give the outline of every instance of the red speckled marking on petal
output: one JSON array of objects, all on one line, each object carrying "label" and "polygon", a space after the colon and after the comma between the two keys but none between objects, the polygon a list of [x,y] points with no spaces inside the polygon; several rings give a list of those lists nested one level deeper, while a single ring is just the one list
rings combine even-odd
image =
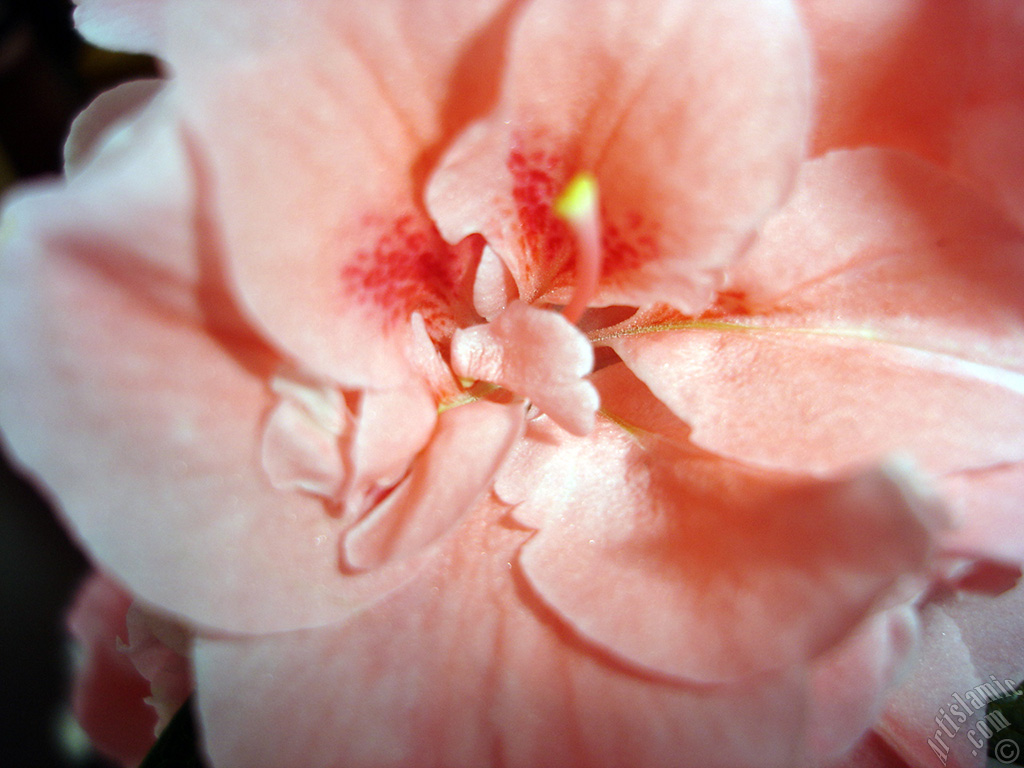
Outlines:
[{"label": "red speckled marking on petal", "polygon": [[[569,288],[574,285],[575,241],[568,225],[553,212],[554,201],[576,172],[587,169],[573,158],[573,153],[524,148],[526,144],[546,143],[543,139],[521,140],[515,142],[506,162],[513,180],[512,195],[520,231],[520,242],[524,277],[538,296],[556,289]],[[613,205],[611,210],[602,201],[601,216],[603,224],[602,243],[603,252],[602,283],[611,282],[658,257],[657,234],[658,226],[638,210]]]},{"label": "red speckled marking on petal", "polygon": [[377,239],[373,244],[359,251],[353,261],[342,268],[340,277],[347,290],[343,300],[350,301],[354,295],[384,311],[387,326],[393,327],[408,319],[414,311],[423,315],[429,334],[436,339],[449,336],[463,312],[462,289],[474,252],[483,246],[475,240],[452,246],[445,242],[432,224],[416,214],[406,213],[386,222],[374,215],[367,215],[364,219],[366,230],[375,232]]},{"label": "red speckled marking on petal", "polygon": [[553,209],[554,201],[573,175],[573,170],[561,155],[540,150],[526,151],[517,143],[509,153],[507,165],[513,179],[512,194],[521,231],[520,247],[524,257],[523,264],[525,276],[533,284],[549,282],[574,255],[575,249],[573,236],[566,222],[556,216]]},{"label": "red speckled marking on petal", "polygon": [[604,252],[604,273],[609,276],[636,269],[657,257],[657,245],[654,233],[657,227],[642,214],[634,210],[627,211],[616,218],[610,215],[606,209],[602,207],[602,216],[606,221],[602,241]]}]

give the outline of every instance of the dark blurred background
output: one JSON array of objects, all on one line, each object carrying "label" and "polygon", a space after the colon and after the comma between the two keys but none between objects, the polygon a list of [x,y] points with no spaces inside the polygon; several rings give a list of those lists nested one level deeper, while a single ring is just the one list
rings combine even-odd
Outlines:
[{"label": "dark blurred background", "polygon": [[[92,753],[70,719],[67,706],[71,654],[62,616],[88,566],[85,558],[65,534],[51,510],[29,484],[17,476],[4,456],[0,465],[0,727],[0,765],[12,768],[104,768],[109,765]],[[147,58],[110,53],[88,46],[75,34],[71,22],[71,0],[0,0],[0,194],[17,180],[60,172],[63,140],[73,117],[98,93],[124,80],[154,74],[154,64]]]}]

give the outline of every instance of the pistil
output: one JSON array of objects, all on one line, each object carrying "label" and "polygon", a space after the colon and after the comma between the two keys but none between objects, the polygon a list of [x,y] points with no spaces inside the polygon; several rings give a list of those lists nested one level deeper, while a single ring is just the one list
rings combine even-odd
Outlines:
[{"label": "pistil", "polygon": [[602,260],[600,207],[596,177],[591,172],[580,172],[573,177],[554,203],[554,212],[568,224],[576,241],[576,282],[571,298],[563,313],[568,322],[575,324],[582,316],[596,292],[601,273]]}]

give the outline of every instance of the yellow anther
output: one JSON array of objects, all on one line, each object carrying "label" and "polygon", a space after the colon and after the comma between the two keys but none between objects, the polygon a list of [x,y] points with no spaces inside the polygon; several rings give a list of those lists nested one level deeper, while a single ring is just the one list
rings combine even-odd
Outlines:
[{"label": "yellow anther", "polygon": [[602,267],[601,224],[601,214],[597,179],[593,173],[585,171],[576,174],[554,202],[553,209],[555,214],[566,221],[576,241],[575,285],[569,302],[564,309],[564,317],[575,324],[586,310],[598,287]]},{"label": "yellow anther", "polygon": [[593,173],[586,171],[576,174],[557,198],[554,203],[554,211],[560,217],[572,223],[580,223],[588,219],[593,219],[597,213],[598,203],[598,185],[597,180]]}]

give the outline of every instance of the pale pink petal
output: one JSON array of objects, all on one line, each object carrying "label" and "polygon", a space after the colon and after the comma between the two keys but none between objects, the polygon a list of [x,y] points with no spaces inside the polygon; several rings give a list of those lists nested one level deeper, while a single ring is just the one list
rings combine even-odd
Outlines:
[{"label": "pale pink petal", "polygon": [[584,435],[593,428],[599,397],[592,384],[582,378],[591,372],[594,359],[592,347],[583,334],[559,313],[536,308],[516,300],[491,322],[456,331],[452,339],[451,353],[453,370],[461,377],[495,383],[529,400],[572,434]]},{"label": "pale pink petal", "polygon": [[323,430],[299,407],[288,401],[281,401],[273,408],[261,439],[262,465],[275,489],[286,491],[303,491],[330,499],[336,494],[344,477],[344,470],[337,436]]},{"label": "pale pink petal", "polygon": [[814,706],[810,709],[811,723],[809,738],[811,752],[821,764],[840,757],[853,747],[881,714],[886,697],[896,682],[902,679],[915,659],[918,642],[919,628],[915,609],[904,606],[880,613],[872,617],[839,647],[815,662],[812,672]]},{"label": "pale pink petal", "polygon": [[870,462],[895,453],[908,454],[930,472],[944,473],[1024,458],[1024,375],[967,363],[957,359],[891,345],[833,335],[738,328],[727,331],[697,329],[625,338],[612,343],[617,353],[679,417],[691,424],[694,442],[717,453],[779,469],[825,473]]},{"label": "pale pink petal", "polygon": [[[260,462],[259,423],[272,404],[261,379],[251,375],[196,329],[170,321],[81,262],[62,255],[37,256],[16,251],[6,253],[4,323],[18,342],[4,344],[2,410],[5,435],[19,460],[38,475],[59,500],[72,526],[96,558],[149,601],[205,625],[253,631],[316,623],[342,614],[390,587],[387,580],[355,582],[340,572],[337,548],[340,527],[319,502],[304,496],[275,491]],[[30,258],[27,275],[11,273],[17,256]]]},{"label": "pale pink petal", "polygon": [[[1018,97],[1007,103],[987,104],[973,108],[961,119],[954,137],[953,169],[985,193],[1014,219],[1019,225],[1024,226],[1024,143],[1024,84]],[[1017,45],[1024,50],[1024,33]],[[1024,60],[1018,60],[1017,65],[1024,70]]]},{"label": "pale pink petal", "polygon": [[270,388],[281,400],[290,402],[303,412],[319,429],[336,436],[344,434],[350,416],[343,392],[331,383],[319,380],[284,366],[270,381]]},{"label": "pale pink petal", "polygon": [[949,0],[937,3],[926,0],[892,0],[882,3],[866,3],[855,0],[798,0],[814,42],[822,84],[817,93],[820,114],[814,143],[817,151],[866,144],[896,146],[909,149],[929,159],[941,162],[949,158],[948,131],[968,87],[964,73],[970,69],[973,55],[971,35],[975,32],[971,5],[981,5],[973,0]]},{"label": "pale pink petal", "polygon": [[126,123],[150,103],[164,86],[161,80],[138,80],[122,84],[98,96],[74,121],[64,148],[64,173],[67,178],[73,177],[97,155],[116,147],[119,138],[124,137],[123,129],[131,130]]},{"label": "pale pink petal", "polygon": [[115,169],[108,157],[99,175],[86,168],[72,182],[22,194],[5,212],[0,284],[0,416],[11,455],[57,499],[73,531],[103,567],[147,601],[205,626],[254,631],[308,625],[336,618],[389,590],[414,570],[413,563],[369,579],[354,580],[340,573],[338,549],[339,524],[318,501],[275,490],[260,463],[260,427],[273,402],[266,385],[277,359],[256,340],[218,322],[231,308],[202,259],[212,243],[197,236],[190,177],[172,127],[151,132],[150,109],[140,117]]},{"label": "pale pink petal", "polygon": [[462,397],[463,390],[441,352],[430,337],[422,316],[418,313],[413,313],[410,323],[411,340],[408,350],[409,359],[413,369],[417,371],[439,402],[449,402]]},{"label": "pale pink petal", "polygon": [[952,138],[953,146],[952,169],[991,197],[1024,227],[1024,121],[1024,8],[1014,0],[987,0],[973,5],[981,32],[973,42],[970,91]]},{"label": "pale pink petal", "polygon": [[476,768],[480,766],[586,768],[676,768],[682,763],[712,768],[788,768],[799,763],[805,692],[799,677],[768,676],[737,685],[700,688],[635,675],[589,649],[545,616],[544,608],[517,584],[516,549],[527,535],[497,522],[498,508],[464,522],[429,571],[385,603],[338,626],[261,637],[202,639],[196,645],[199,711],[212,762],[220,768],[426,768]]},{"label": "pale pink petal", "polygon": [[137,670],[129,657],[121,648],[120,638],[127,638],[126,615],[132,603],[132,597],[110,579],[98,573],[91,575],[79,590],[68,616],[68,628],[80,647],[83,656],[76,671],[72,699],[75,716],[95,747],[104,754],[130,766],[138,765],[154,743],[157,714],[144,700],[151,694],[150,684]]},{"label": "pale pink petal", "polygon": [[501,0],[459,0],[426,4],[411,0],[386,0],[369,4],[311,0],[301,3],[252,3],[245,0],[183,0],[174,7],[169,58],[188,97],[186,117],[201,156],[209,162],[230,271],[245,305],[272,339],[312,370],[351,388],[401,386],[410,374],[407,355],[409,317],[418,310],[437,339],[471,317],[469,273],[482,245],[478,237],[455,247],[442,241],[419,203],[421,166],[474,105],[473,89],[485,90],[494,70],[472,45],[488,24],[500,22]]},{"label": "pale pink petal", "polygon": [[923,768],[940,762],[949,768],[979,768],[986,764],[984,738],[976,726],[985,716],[984,702],[1013,689],[1024,676],[1024,583],[1000,595],[956,592],[923,608],[923,654],[912,675],[892,696],[878,730],[912,766]]},{"label": "pale pink petal", "polygon": [[345,477],[345,471],[339,439],[347,424],[347,412],[340,392],[335,387],[278,376],[272,382],[272,388],[280,398],[267,420],[261,442],[262,465],[275,488],[279,490],[300,490],[330,499],[337,494]]},{"label": "pale pink petal", "polygon": [[960,526],[949,532],[944,546],[952,552],[971,557],[991,558],[1019,564],[1024,563],[1024,462],[977,471],[960,473],[941,480],[942,493],[959,519]]},{"label": "pale pink petal", "polygon": [[130,52],[156,54],[162,53],[165,40],[165,25],[164,16],[169,0],[74,0],[76,7],[74,14],[75,25],[80,34],[92,44],[104,48]]},{"label": "pale pink petal", "polygon": [[392,486],[407,472],[412,461],[430,439],[437,421],[437,407],[425,384],[417,379],[411,379],[405,387],[383,390],[365,390],[359,397],[358,416],[347,454],[351,474],[350,483],[346,490],[348,512],[361,516],[366,510],[366,503],[375,501],[380,489]]},{"label": "pale pink petal", "polygon": [[[164,88],[133,110],[122,113],[113,138],[78,156],[62,199],[41,197],[49,192],[65,189],[65,185],[39,185],[20,188],[6,199],[2,245],[21,237],[28,239],[30,227],[38,230],[39,236],[66,249],[82,251],[81,243],[97,243],[88,255],[98,269],[116,271],[129,255],[137,261],[130,275],[124,278],[162,310],[202,322],[205,318],[195,293],[205,293],[196,246],[194,214],[195,184],[188,170],[188,162],[174,118],[178,94],[171,88]],[[107,107],[101,104],[93,114],[91,107],[82,115],[86,125],[78,131],[86,144],[90,121],[104,122]],[[119,101],[126,92],[117,92],[109,98]]]},{"label": "pale pink petal", "polygon": [[862,145],[879,145],[906,149],[953,171],[987,194],[1020,223],[1024,223],[1024,145],[1021,141],[1024,111],[1024,11],[1016,0],[950,0],[938,3],[921,0],[896,0],[884,3],[865,3],[854,0],[799,0],[817,53],[822,83],[818,91],[819,118],[815,140],[815,151]]},{"label": "pale pink petal", "polygon": [[453,243],[472,233],[480,232],[513,272],[521,297],[531,303],[546,293],[566,304],[572,279],[573,239],[566,224],[553,214],[552,203],[576,172],[591,171],[599,182],[604,226],[604,276],[595,303],[638,303],[661,299],[692,312],[703,308],[727,266],[788,189],[800,158],[809,116],[809,66],[803,32],[790,3],[754,0],[594,3],[537,0],[526,7],[512,37],[500,101],[493,115],[469,129],[444,157],[427,190],[428,206],[446,239]]},{"label": "pale pink petal", "polygon": [[986,200],[937,168],[900,152],[871,148],[833,153],[803,165],[796,190],[784,209],[765,224],[761,239],[732,273],[728,291],[752,323],[838,332],[947,353],[971,360],[1024,372],[1024,294],[1018,289],[1024,282],[1024,231],[1009,221]]},{"label": "pale pink petal", "polygon": [[522,433],[524,414],[520,406],[480,401],[445,411],[438,420],[437,429],[422,455],[413,463],[409,476],[345,536],[343,545],[346,562],[355,569],[370,569],[420,551],[450,531],[486,494],[493,478],[514,443]]},{"label": "pale pink petal", "polygon": [[[894,467],[827,482],[751,469],[651,435],[644,424],[626,423],[607,397],[603,405],[616,421],[602,419],[586,438],[573,438],[543,417],[534,421],[499,477],[500,498],[516,503],[515,520],[538,531],[519,556],[530,587],[574,630],[626,663],[699,683],[720,682],[805,662],[842,640],[898,583],[919,578],[928,560],[934,512]],[[622,365],[600,371],[597,380],[624,375]],[[652,398],[637,381],[631,399]]]},{"label": "pale pink petal", "polygon": [[477,313],[487,320],[491,320],[503,311],[512,299],[517,298],[517,290],[511,273],[490,246],[485,246],[478,264],[473,289],[473,303]]},{"label": "pale pink petal", "polygon": [[723,308],[702,318],[629,322],[609,344],[674,412],[693,426],[693,440],[712,451],[769,466],[797,470],[825,471],[869,461],[895,451],[908,451],[930,471],[944,473],[1022,459],[1024,452],[1024,285],[1024,235],[976,196],[927,164],[889,150],[838,152],[807,164],[792,202],[765,226],[764,236],[736,271]]}]

